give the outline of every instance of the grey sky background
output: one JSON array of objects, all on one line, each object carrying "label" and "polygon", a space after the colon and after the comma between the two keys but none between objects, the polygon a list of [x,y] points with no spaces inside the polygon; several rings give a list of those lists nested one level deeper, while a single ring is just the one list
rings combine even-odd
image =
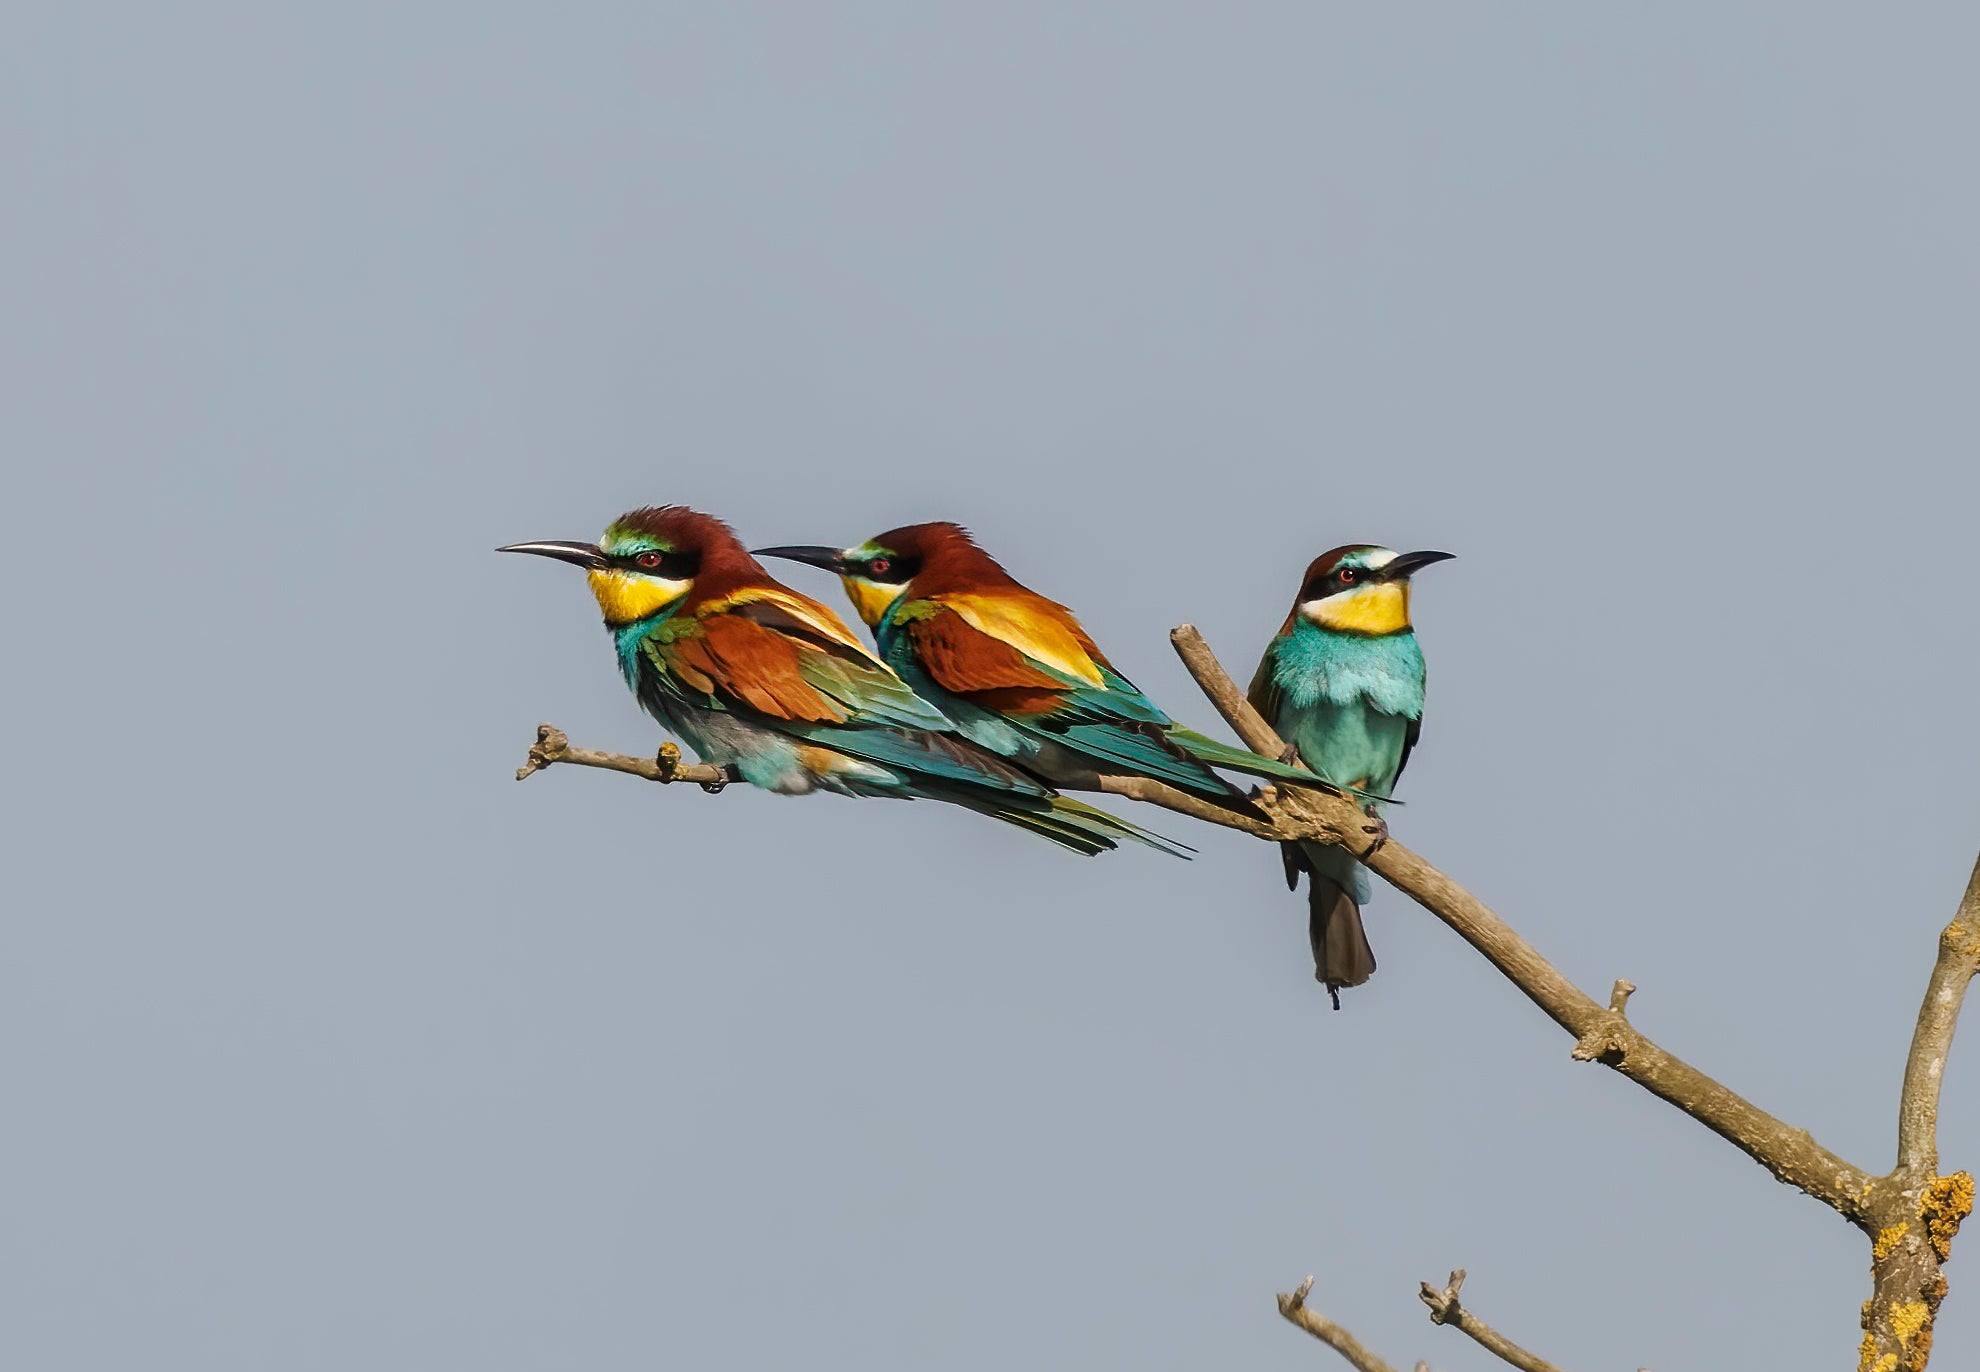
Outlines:
[{"label": "grey sky background", "polygon": [[[22,1369],[1316,1368],[1334,1357],[1277,1320],[1271,1295],[1314,1271],[1317,1303],[1399,1364],[1492,1365],[1423,1317],[1415,1283],[1462,1264],[1485,1317],[1568,1367],[1847,1367],[1868,1260],[1854,1232],[1634,1086],[1568,1060],[1568,1041],[1441,926],[1389,892],[1369,912],[1381,974],[1329,1014],[1270,849],[1153,817],[1204,851],[1189,867],[1136,851],[1088,862],[942,807],[673,791],[574,769],[510,780],[539,719],[592,746],[652,749],[576,573],[489,551],[523,537],[589,537],[632,504],[690,501],[761,542],[849,542],[910,519],[960,518],[1022,578],[1077,607],[1116,661],[1181,718],[1213,724],[1163,638],[1186,618],[1246,673],[1313,553],[1355,539],[1460,553],[1418,584],[1431,702],[1396,832],[1486,898],[1588,989],[1630,976],[1645,1030],[1860,1164],[1889,1166],[1898,1071],[1931,954],[1980,842],[1972,525],[1977,309],[1974,18],[1954,7],[1107,5],[185,5],[20,9],[0,42],[0,355],[8,500],[8,900],[0,981],[6,1100],[0,1362]],[[1941,1133],[1948,1167],[1980,1161],[1973,1044],[1955,1054]],[[1956,1261],[1935,1366],[1980,1363],[1980,1294]]]}]

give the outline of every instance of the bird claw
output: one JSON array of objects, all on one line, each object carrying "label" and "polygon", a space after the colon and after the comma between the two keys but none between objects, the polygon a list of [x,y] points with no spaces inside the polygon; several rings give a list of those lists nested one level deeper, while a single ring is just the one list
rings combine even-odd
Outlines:
[{"label": "bird claw", "polygon": [[1362,826],[1362,832],[1374,836],[1374,841],[1360,856],[1363,861],[1373,857],[1389,840],[1390,834],[1387,822],[1370,806],[1364,807],[1364,814],[1373,822]]},{"label": "bird claw", "polygon": [[[681,748],[671,740],[661,745],[655,757],[656,779],[664,784],[683,780],[681,774],[685,766]],[[722,775],[715,780],[697,780],[696,784],[708,794],[718,794],[731,783],[743,779],[739,770],[733,763],[721,765]]]}]

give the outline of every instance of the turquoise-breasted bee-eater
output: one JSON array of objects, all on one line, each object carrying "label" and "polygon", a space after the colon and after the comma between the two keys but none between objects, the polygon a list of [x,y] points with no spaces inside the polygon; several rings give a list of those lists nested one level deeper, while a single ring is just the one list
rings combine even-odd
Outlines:
[{"label": "turquoise-breasted bee-eater", "polygon": [[1211,769],[1211,765],[1294,781],[1306,774],[1180,727],[1111,664],[1070,609],[1022,585],[955,523],[931,522],[894,529],[847,550],[801,545],[759,549],[758,554],[796,560],[837,572],[862,620],[873,630],[882,657],[926,700],[945,713],[970,740],[1066,788],[1094,789],[1103,775],[1141,776],[1243,809],[1244,794]]},{"label": "turquoise-breasted bee-eater", "polygon": [[[1417,741],[1424,703],[1426,666],[1410,620],[1410,577],[1419,569],[1454,556],[1443,552],[1400,553],[1372,545],[1350,545],[1328,551],[1309,565],[1289,617],[1264,653],[1248,693],[1252,703],[1309,767],[1336,784],[1368,794],[1370,815],[1378,817]],[[1342,848],[1315,843],[1288,843],[1282,846],[1288,885],[1296,889],[1299,872],[1308,873],[1311,941],[1316,976],[1339,1008],[1338,989],[1364,984],[1377,967],[1360,918],[1360,904],[1369,897],[1365,869]]]},{"label": "turquoise-breasted bee-eater", "polygon": [[1063,797],[1034,775],[976,746],[865,648],[833,611],[775,581],[722,521],[683,506],[636,509],[612,523],[599,542],[532,541],[499,549],[554,558],[583,567],[615,647],[622,675],[642,706],[707,762],[725,768],[731,777],[783,795],[823,790],[851,796],[935,799],[950,802],[1030,830],[1074,851],[1096,854],[1129,837],[1172,852],[1174,846],[1114,816]]}]

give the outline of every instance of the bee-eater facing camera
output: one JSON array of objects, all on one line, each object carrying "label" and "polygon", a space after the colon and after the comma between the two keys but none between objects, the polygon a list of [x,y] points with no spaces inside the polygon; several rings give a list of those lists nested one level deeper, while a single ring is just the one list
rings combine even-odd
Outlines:
[{"label": "bee-eater facing camera", "polygon": [[920,699],[825,606],[775,582],[722,521],[680,506],[635,509],[611,524],[598,544],[539,540],[498,549],[547,557],[584,567],[628,685],[644,709],[690,745],[700,758],[757,787],[789,795],[824,790],[846,795],[943,800],[1025,828],[1075,851],[1095,854],[1128,837],[1173,852],[1174,846],[1108,813],[1059,796],[1040,779],[971,744],[940,711]]},{"label": "bee-eater facing camera", "polygon": [[953,720],[970,740],[1062,787],[1094,790],[1106,776],[1141,776],[1244,809],[1243,793],[1212,770],[1212,765],[1288,780],[1311,776],[1178,726],[1110,663],[1071,611],[1018,582],[959,525],[938,521],[895,529],[847,550],[805,544],[757,550],[836,572],[864,623],[873,629],[882,657],[922,698]]},{"label": "bee-eater facing camera", "polygon": [[[1307,569],[1291,613],[1266,650],[1248,692],[1252,703],[1309,767],[1333,782],[1370,794],[1369,813],[1378,817],[1420,735],[1426,667],[1410,621],[1410,577],[1419,569],[1454,556],[1443,552],[1400,553],[1369,545],[1349,545],[1321,554]],[[1309,876],[1310,936],[1316,973],[1338,1009],[1338,989],[1364,984],[1377,967],[1361,921],[1360,905],[1369,898],[1365,869],[1342,848],[1314,843],[1287,843],[1282,848],[1289,888],[1303,870]]]}]

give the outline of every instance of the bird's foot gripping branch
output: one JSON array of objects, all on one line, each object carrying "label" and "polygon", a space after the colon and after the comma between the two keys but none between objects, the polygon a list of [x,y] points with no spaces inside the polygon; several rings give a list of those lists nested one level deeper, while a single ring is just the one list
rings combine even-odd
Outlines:
[{"label": "bird's foot gripping branch", "polygon": [[[1966,1173],[1938,1174],[1936,1127],[1941,1080],[1967,986],[1980,969],[1980,862],[1951,924],[1943,931],[1906,1065],[1900,1101],[1897,1165],[1881,1176],[1852,1164],[1651,1041],[1625,1015],[1632,984],[1618,980],[1606,1006],[1587,996],[1473,894],[1374,825],[1355,798],[1322,782],[1264,786],[1243,806],[1227,805],[1142,777],[1112,779],[1101,789],[1271,841],[1324,844],[1344,849],[1453,930],[1575,1041],[1574,1058],[1607,1065],[1732,1143],[1776,1178],[1821,1201],[1870,1239],[1873,1293],[1863,1306],[1859,1372],[1922,1372],[1930,1356],[1934,1319],[1948,1288],[1942,1268],[1974,1199],[1974,1180]],[[1193,626],[1183,625],[1172,634],[1173,644],[1197,683],[1249,749],[1268,760],[1288,755],[1285,744],[1239,691]],[[720,783],[728,778],[723,768],[609,754],[573,747],[561,731],[544,724],[518,780],[558,762],[614,770],[651,780]],[[1546,1370],[1550,1365],[1491,1333],[1458,1303],[1456,1274],[1449,1286],[1424,1296],[1432,1311],[1513,1366]],[[1304,1303],[1310,1284],[1280,1299],[1280,1312],[1367,1372],[1390,1367]]]}]

